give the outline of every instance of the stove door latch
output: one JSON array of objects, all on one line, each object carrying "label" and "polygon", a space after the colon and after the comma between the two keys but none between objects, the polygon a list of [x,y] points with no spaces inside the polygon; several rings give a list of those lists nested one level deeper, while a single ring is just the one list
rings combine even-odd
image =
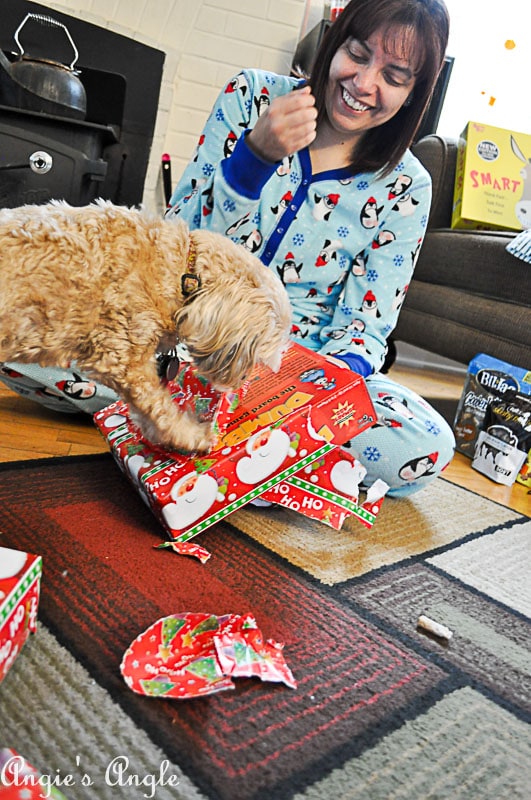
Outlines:
[{"label": "stove door latch", "polygon": [[41,175],[48,173],[53,168],[53,159],[51,155],[45,151],[36,151],[30,155],[28,160],[24,162],[0,165],[0,171],[23,169],[30,169],[35,173]]}]

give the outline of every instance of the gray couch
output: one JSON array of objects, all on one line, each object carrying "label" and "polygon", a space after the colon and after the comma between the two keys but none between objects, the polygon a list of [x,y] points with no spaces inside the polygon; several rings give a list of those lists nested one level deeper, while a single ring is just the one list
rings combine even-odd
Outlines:
[{"label": "gray couch", "polygon": [[450,230],[457,149],[457,141],[430,134],[415,144],[413,150],[429,171],[433,180],[433,200],[427,233],[410,287],[393,338],[467,365],[477,353],[482,352],[526,369],[531,369],[531,265],[508,253],[505,248],[515,235],[510,232]]}]

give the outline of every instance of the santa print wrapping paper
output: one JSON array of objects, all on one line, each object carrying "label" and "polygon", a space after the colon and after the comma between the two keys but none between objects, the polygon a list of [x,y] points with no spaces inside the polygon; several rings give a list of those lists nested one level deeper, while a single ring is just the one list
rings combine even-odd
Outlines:
[{"label": "santa print wrapping paper", "polygon": [[319,521],[339,531],[347,517],[354,516],[367,528],[372,527],[389,486],[381,480],[376,481],[367,491],[363,503],[359,497],[359,486],[366,474],[366,468],[351,454],[338,446],[334,449],[265,492],[261,495],[262,499],[275,503]]},{"label": "santa print wrapping paper", "polygon": [[40,774],[27,760],[13,749],[4,748],[0,750],[0,800],[68,800],[52,783],[57,780],[56,776]]},{"label": "santa print wrapping paper", "polygon": [[375,424],[376,414],[362,377],[293,342],[285,353],[280,371],[275,374],[267,369],[257,369],[239,395],[231,394],[221,406],[222,414],[217,417],[219,436],[217,444],[208,455],[193,457],[165,451],[148,442],[130,420],[127,405],[122,402],[114,403],[96,414],[95,423],[107,441],[115,459],[174,541],[187,541],[283,480]]},{"label": "santa print wrapping paper", "polygon": [[36,631],[42,564],[41,557],[6,548],[0,547],[0,683],[8,672],[30,634]]}]

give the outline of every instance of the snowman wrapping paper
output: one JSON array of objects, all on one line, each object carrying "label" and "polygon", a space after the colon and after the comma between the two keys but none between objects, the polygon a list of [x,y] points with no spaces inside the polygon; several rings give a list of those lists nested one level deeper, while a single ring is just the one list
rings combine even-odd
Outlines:
[{"label": "snowman wrapping paper", "polygon": [[7,548],[0,547],[0,683],[8,672],[30,634],[36,631],[42,564],[41,557]]},{"label": "snowman wrapping paper", "polygon": [[[218,440],[213,449],[206,455],[194,457],[163,450],[146,440],[130,420],[127,404],[119,401],[98,412],[93,420],[106,440],[117,463],[161,523],[173,541],[185,542],[284,480],[317,461],[376,422],[376,415],[363,378],[328,359],[292,342],[284,355],[279,373],[258,367],[241,392],[212,399]],[[186,374],[180,392],[191,401]]]}]

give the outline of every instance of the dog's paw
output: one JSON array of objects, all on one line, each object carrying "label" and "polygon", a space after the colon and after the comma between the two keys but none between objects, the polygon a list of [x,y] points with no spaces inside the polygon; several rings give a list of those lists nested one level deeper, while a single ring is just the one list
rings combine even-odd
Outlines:
[{"label": "dog's paw", "polygon": [[179,425],[178,430],[168,432],[169,436],[168,445],[182,453],[189,454],[204,454],[209,452],[217,442],[210,422],[199,422],[196,418],[191,415],[187,414],[186,426]]},{"label": "dog's paw", "polygon": [[183,412],[176,407],[171,409],[171,414],[164,414],[157,416],[156,420],[152,417],[142,413],[135,407],[130,404],[129,412],[131,419],[148,441],[157,446],[173,450],[186,455],[196,453],[201,454],[209,452],[217,441],[210,422],[201,422],[192,414],[187,411]]}]

